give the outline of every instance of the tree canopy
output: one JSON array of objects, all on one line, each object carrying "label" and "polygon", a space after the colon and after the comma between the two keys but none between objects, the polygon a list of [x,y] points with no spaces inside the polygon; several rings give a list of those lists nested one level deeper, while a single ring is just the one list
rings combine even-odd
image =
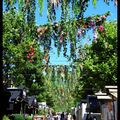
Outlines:
[{"label": "tree canopy", "polygon": [[[80,67],[78,66],[82,65],[82,69],[80,77],[78,78],[79,82],[79,83],[76,87],[75,93],[76,91],[77,93],[76,95],[78,100],[85,95],[86,96],[85,92],[87,92],[90,90],[96,92],[100,90],[104,91],[104,86],[107,85],[117,85],[117,32],[116,34],[117,28],[117,23],[115,22],[105,22],[104,24],[104,28],[102,31],[98,30],[98,34],[95,42],[94,40],[91,45],[85,45],[84,47],[85,55],[83,58],[81,53],[79,57],[79,59],[74,63],[79,67],[80,70]],[[78,97],[78,93],[80,94],[79,98]],[[82,84],[82,88],[81,86]]]}]

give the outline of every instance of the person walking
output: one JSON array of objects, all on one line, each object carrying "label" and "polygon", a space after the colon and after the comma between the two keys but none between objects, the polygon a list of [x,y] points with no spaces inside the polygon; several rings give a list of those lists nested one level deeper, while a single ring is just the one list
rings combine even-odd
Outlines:
[{"label": "person walking", "polygon": [[62,112],[60,120],[65,120],[64,112]]},{"label": "person walking", "polygon": [[72,116],[69,112],[67,119],[68,120],[72,120]]},{"label": "person walking", "polygon": [[73,120],[76,120],[76,117],[74,113],[72,117],[73,117]]}]

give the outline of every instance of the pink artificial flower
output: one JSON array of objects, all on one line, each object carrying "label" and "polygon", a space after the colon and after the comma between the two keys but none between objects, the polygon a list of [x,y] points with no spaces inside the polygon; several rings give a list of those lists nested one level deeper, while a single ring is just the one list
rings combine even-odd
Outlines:
[{"label": "pink artificial flower", "polygon": [[91,20],[90,22],[90,26],[94,26],[95,25],[94,21]]},{"label": "pink artificial flower", "polygon": [[63,41],[63,35],[61,33],[60,38],[59,42],[60,41],[61,44]]},{"label": "pink artificial flower", "polygon": [[37,32],[38,34],[41,30],[40,26],[38,29],[37,27]]},{"label": "pink artificial flower", "polygon": [[28,54],[27,58],[29,59],[30,57]]},{"label": "pink artificial flower", "polygon": [[64,42],[62,41],[64,40],[60,39],[60,43]]},{"label": "pink artificial flower", "polygon": [[100,29],[98,30],[102,32],[104,29],[104,28],[101,24],[98,29]]},{"label": "pink artificial flower", "polygon": [[106,16],[104,15],[103,14],[102,19],[106,19]]}]

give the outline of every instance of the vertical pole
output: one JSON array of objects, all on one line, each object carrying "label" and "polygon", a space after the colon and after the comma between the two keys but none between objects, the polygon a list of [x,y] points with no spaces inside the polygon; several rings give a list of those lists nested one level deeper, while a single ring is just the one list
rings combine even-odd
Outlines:
[{"label": "vertical pole", "polygon": [[24,103],[23,110],[23,114],[24,120],[25,120],[25,111],[26,105]]},{"label": "vertical pole", "polygon": [[20,112],[21,115],[22,113],[22,102],[20,102],[21,107]]},{"label": "vertical pole", "polygon": [[115,120],[115,110],[114,101],[114,97],[112,96],[113,108],[113,120]]}]

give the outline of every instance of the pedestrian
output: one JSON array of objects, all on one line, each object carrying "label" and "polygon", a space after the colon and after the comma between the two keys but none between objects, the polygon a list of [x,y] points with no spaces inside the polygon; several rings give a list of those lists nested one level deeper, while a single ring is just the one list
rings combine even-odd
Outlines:
[{"label": "pedestrian", "polygon": [[69,112],[67,119],[68,120],[72,120],[72,116]]},{"label": "pedestrian", "polygon": [[54,113],[54,120],[58,120],[58,118],[57,113]]},{"label": "pedestrian", "polygon": [[59,120],[65,120],[64,112],[62,112],[61,117],[61,119]]},{"label": "pedestrian", "polygon": [[86,120],[93,120],[91,116],[91,114],[87,114]]},{"label": "pedestrian", "polygon": [[60,117],[61,119],[60,113],[57,113],[58,120],[60,120]]},{"label": "pedestrian", "polygon": [[46,117],[48,119],[46,120],[51,120],[51,117],[49,113]]},{"label": "pedestrian", "polygon": [[68,115],[67,111],[64,115],[65,119],[66,120],[68,119]]},{"label": "pedestrian", "polygon": [[73,120],[76,120],[76,117],[74,113],[73,116]]}]

